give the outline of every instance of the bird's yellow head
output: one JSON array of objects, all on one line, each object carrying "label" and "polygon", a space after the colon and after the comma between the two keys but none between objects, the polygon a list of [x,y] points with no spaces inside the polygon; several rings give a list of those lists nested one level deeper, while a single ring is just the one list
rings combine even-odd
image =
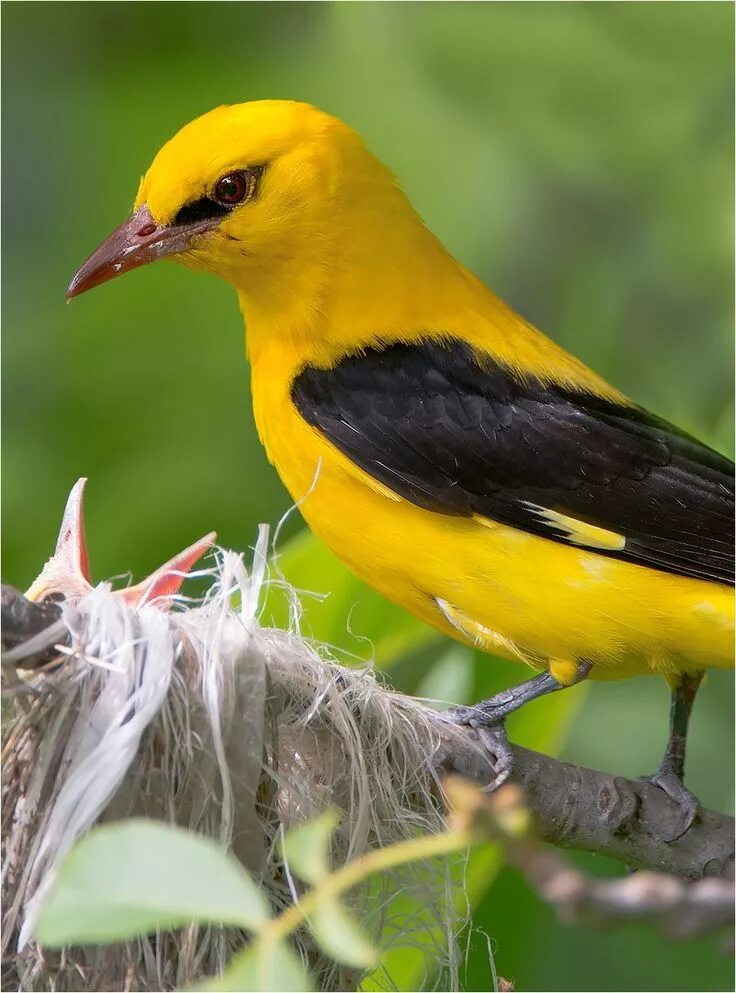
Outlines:
[{"label": "bird's yellow head", "polygon": [[260,101],[218,108],[186,125],[160,150],[140,184],[133,215],[96,250],[72,280],[67,297],[73,297],[116,276],[164,256],[192,267],[212,271],[242,290],[251,282],[265,282],[286,289],[286,272],[326,264],[329,245],[344,236],[344,198],[367,176],[393,190],[391,175],[364,147],[358,135],[342,122],[306,104],[287,101]]}]

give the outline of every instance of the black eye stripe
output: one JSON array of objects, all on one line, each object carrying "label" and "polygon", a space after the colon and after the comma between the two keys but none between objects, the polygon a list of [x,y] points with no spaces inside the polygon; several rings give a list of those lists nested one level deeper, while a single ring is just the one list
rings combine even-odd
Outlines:
[{"label": "black eye stripe", "polygon": [[224,216],[231,212],[229,207],[220,204],[208,197],[203,197],[198,200],[186,205],[179,210],[174,219],[174,225],[182,225],[191,223],[202,220],[213,219]]},{"label": "black eye stripe", "polygon": [[[203,220],[214,219],[228,215],[238,204],[227,205],[219,203],[211,197],[205,196],[198,200],[185,205],[177,212],[173,221],[174,225],[183,225]],[[257,195],[259,180],[266,166],[256,166],[243,170],[250,178],[251,188],[246,198],[246,202]]]}]

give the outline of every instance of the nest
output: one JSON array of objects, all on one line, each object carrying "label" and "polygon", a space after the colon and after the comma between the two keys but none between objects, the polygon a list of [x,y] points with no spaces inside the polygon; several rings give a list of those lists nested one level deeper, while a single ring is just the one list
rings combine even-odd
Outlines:
[{"label": "nest", "polygon": [[[336,866],[368,850],[443,828],[442,802],[432,759],[434,725],[422,704],[381,687],[371,668],[346,668],[294,632],[260,626],[257,604],[265,578],[265,533],[256,550],[256,570],[249,575],[240,556],[221,551],[204,600],[165,611],[153,603],[134,610],[104,583],[61,611],[72,649],[69,656],[42,671],[25,674],[28,692],[15,694],[3,734],[2,821],[3,987],[27,990],[172,990],[219,972],[247,937],[233,928],[194,926],[104,948],[84,947],[51,954],[33,941],[33,923],[62,859],[77,839],[97,823],[144,816],[179,825],[215,839],[232,852],[267,892],[275,911],[294,902],[293,884],[276,845],[285,829],[332,806],[343,815],[332,853]],[[412,943],[412,931],[421,928],[428,975],[444,990],[457,986],[455,942],[464,923],[453,904],[450,863],[405,869],[352,894],[351,901],[366,928],[383,945]],[[296,940],[320,989],[352,989],[360,979],[325,958],[302,932]],[[392,919],[391,897],[403,889],[418,915]],[[443,939],[427,951],[427,921]]]}]

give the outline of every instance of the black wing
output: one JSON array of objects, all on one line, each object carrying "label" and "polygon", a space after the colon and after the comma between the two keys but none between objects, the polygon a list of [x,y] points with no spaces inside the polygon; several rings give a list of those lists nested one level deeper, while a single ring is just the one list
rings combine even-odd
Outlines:
[{"label": "black wing", "polygon": [[478,515],[562,542],[595,547],[600,553],[677,574],[724,582],[733,578],[734,475],[732,462],[640,408],[615,404],[586,392],[570,391],[529,378],[522,380],[512,371],[474,353],[465,343],[449,338],[444,343],[398,344],[349,356],[331,369],[305,368],[292,383],[292,399],[303,417],[361,468],[401,496],[426,509],[443,514]]}]

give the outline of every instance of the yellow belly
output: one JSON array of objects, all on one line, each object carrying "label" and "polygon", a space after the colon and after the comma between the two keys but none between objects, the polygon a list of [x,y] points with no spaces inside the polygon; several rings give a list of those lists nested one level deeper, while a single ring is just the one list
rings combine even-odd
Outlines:
[{"label": "yellow belly", "polygon": [[733,666],[733,592],[725,586],[672,575],[564,545],[499,524],[429,513],[398,497],[355,466],[300,417],[290,402],[283,376],[263,375],[254,367],[253,390],[256,421],[268,454],[310,527],[350,569],[385,596],[452,637],[499,655],[564,674],[566,666],[582,658],[593,663],[592,678],[620,678],[648,672],[670,675],[680,670]]}]

